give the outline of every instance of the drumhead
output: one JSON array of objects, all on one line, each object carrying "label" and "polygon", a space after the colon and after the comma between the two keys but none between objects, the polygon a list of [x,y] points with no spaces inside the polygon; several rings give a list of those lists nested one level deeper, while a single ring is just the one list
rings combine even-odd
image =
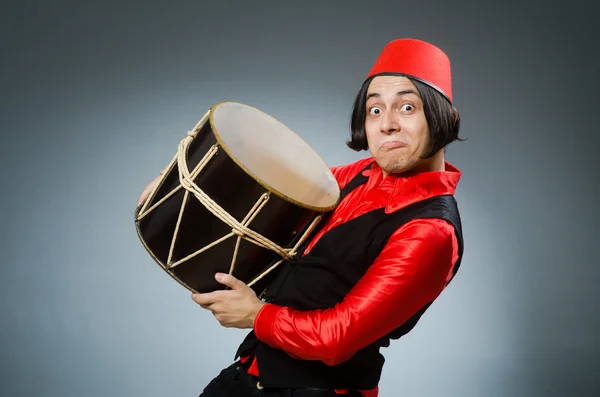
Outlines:
[{"label": "drumhead", "polygon": [[337,204],[340,193],[339,186],[330,169],[319,155],[299,136],[279,121],[259,110],[243,104],[232,102],[222,102],[214,106],[211,110],[210,122],[218,141],[237,164],[267,189],[300,206],[322,211],[332,210]]}]

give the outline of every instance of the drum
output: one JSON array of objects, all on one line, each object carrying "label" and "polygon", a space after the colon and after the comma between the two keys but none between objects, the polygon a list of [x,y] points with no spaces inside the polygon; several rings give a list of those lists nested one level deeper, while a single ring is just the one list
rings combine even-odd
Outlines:
[{"label": "drum", "polygon": [[281,263],[299,254],[298,249],[305,241],[324,214],[335,208],[339,199],[340,189],[330,169],[316,152],[296,134],[280,122],[253,107],[233,102],[222,102],[214,105],[179,144],[178,150],[158,183],[146,200],[135,212],[135,224],[138,236],[151,257],[173,278],[190,291],[203,293],[227,288],[214,279],[215,272],[229,273],[246,283],[259,294]]}]

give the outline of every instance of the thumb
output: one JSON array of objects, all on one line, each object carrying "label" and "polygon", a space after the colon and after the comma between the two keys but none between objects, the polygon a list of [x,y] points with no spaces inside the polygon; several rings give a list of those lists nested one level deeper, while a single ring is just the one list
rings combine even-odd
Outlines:
[{"label": "thumb", "polygon": [[246,286],[246,284],[240,280],[231,275],[223,273],[216,273],[215,275],[215,279],[222,284],[223,284],[233,289],[239,289]]}]

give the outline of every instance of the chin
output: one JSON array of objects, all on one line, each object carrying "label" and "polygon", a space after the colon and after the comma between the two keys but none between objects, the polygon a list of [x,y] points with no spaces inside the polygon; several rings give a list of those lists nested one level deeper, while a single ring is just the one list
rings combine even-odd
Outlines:
[{"label": "chin", "polygon": [[409,169],[403,168],[396,167],[398,168],[394,168],[386,170],[387,173],[390,174],[401,174],[406,172],[410,170]]},{"label": "chin", "polygon": [[384,170],[389,174],[397,174],[405,172],[410,168],[405,166],[407,165],[401,164],[391,164],[381,168]]}]

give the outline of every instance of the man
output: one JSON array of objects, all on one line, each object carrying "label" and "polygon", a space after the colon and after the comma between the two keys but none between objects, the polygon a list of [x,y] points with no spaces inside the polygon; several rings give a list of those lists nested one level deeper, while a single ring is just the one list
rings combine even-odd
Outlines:
[{"label": "man", "polygon": [[275,278],[260,298],[244,283],[226,274],[215,274],[216,279],[232,289],[191,296],[195,302],[212,313],[223,326],[252,329],[238,349],[236,362],[224,370],[206,387],[201,396],[376,396],[384,360],[379,350],[411,330],[425,311],[451,281],[461,263],[463,244],[460,217],[453,194],[462,173],[444,159],[445,146],[458,139],[460,118],[452,103],[450,61],[439,48],[420,40],[402,39],[389,43],[376,61],[356,98],[351,123],[351,138],[347,143],[353,150],[369,150],[371,156],[351,164],[331,168],[342,190],[341,201],[306,242],[295,259],[283,265]]}]

